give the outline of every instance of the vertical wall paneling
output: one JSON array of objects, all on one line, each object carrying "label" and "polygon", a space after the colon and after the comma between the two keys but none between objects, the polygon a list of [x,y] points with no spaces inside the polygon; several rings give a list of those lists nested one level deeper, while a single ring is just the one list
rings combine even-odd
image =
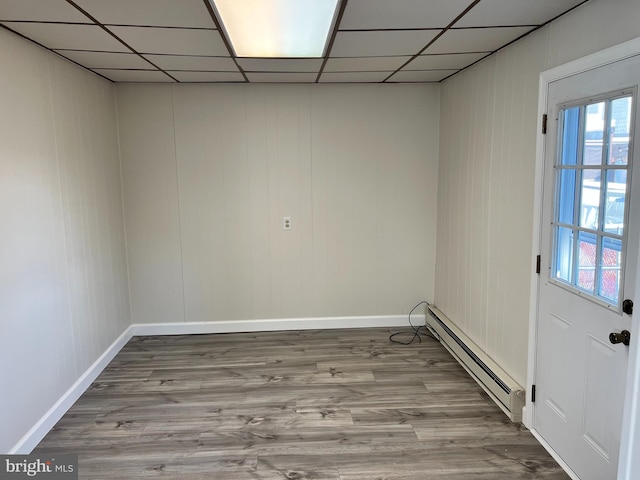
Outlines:
[{"label": "vertical wall paneling", "polygon": [[[304,85],[117,85],[116,89],[120,127],[133,322],[207,322],[228,320],[383,315],[403,314],[417,301],[433,297],[437,190],[439,87],[424,85],[372,85],[368,86]],[[284,216],[292,218],[292,230],[284,231],[281,224]]]},{"label": "vertical wall paneling", "polygon": [[[272,296],[270,250],[270,232],[276,229],[278,224],[269,217],[270,206],[269,201],[269,162],[266,154],[267,138],[267,133],[265,128],[267,119],[267,100],[261,89],[248,91],[246,106],[246,132],[252,132],[246,143],[249,178],[248,183],[251,229],[250,233],[251,245],[251,261],[252,267],[251,284],[253,312],[270,311],[272,304]],[[295,223],[300,219],[294,219]]]},{"label": "vertical wall paneling", "polygon": [[3,67],[0,83],[0,219],[3,233],[0,237],[0,383],[0,452],[10,451],[130,324],[115,104],[112,84],[96,77],[6,31],[0,31],[0,61]]},{"label": "vertical wall paneling", "polygon": [[640,15],[640,3],[626,0],[593,0],[443,83],[442,90],[439,182],[437,266],[435,300],[440,309],[522,385],[526,384],[531,252],[538,78],[542,71],[638,36],[636,20]]},{"label": "vertical wall paneling", "polygon": [[[132,318],[141,323],[148,322],[183,321],[184,315],[182,272],[182,257],[176,162],[176,150],[174,138],[173,107],[170,87],[163,85],[148,85],[143,96],[139,95],[136,87],[117,86],[117,105],[125,210]],[[136,179],[145,179],[138,183]]]}]

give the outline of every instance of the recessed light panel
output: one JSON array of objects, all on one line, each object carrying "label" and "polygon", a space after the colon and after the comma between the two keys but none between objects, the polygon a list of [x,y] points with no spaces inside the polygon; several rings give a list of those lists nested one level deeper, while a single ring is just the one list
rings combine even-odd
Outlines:
[{"label": "recessed light panel", "polygon": [[238,57],[322,57],[337,8],[338,0],[212,0],[235,52]]}]

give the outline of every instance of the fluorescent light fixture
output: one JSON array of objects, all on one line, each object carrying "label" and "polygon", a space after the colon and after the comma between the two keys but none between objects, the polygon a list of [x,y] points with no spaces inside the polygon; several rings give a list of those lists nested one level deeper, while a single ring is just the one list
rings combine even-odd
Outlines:
[{"label": "fluorescent light fixture", "polygon": [[212,0],[237,57],[322,57],[336,12],[339,0]]}]

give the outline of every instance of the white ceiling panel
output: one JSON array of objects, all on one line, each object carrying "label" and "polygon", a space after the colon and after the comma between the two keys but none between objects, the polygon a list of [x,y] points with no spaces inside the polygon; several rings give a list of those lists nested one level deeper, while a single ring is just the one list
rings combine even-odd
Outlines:
[{"label": "white ceiling panel", "polygon": [[473,0],[349,0],[339,28],[343,30],[356,29],[395,29],[418,28],[443,28],[447,26],[463,11],[471,4]]},{"label": "white ceiling panel", "polygon": [[325,83],[362,83],[381,82],[390,75],[391,72],[329,72],[323,74],[320,79],[320,82]]},{"label": "white ceiling panel", "polygon": [[41,21],[64,22],[93,23],[92,21],[78,10],[72,6],[65,0],[0,0],[0,21]]},{"label": "white ceiling panel", "polygon": [[323,58],[313,59],[272,59],[250,58],[238,58],[238,63],[245,71],[264,72],[318,72],[323,62]]},{"label": "white ceiling panel", "polygon": [[359,57],[376,56],[415,55],[423,48],[437,35],[438,31],[381,31],[359,32],[341,32],[336,35],[331,53],[331,57]]},{"label": "white ceiling panel", "polygon": [[246,74],[250,82],[269,83],[314,83],[318,75],[315,73],[309,73],[299,72],[295,73],[271,72],[250,72]]},{"label": "white ceiling panel", "polygon": [[149,54],[144,56],[160,68],[164,70],[186,70],[209,71],[237,71],[237,67],[230,57],[189,56],[165,55],[159,55]]},{"label": "white ceiling panel", "polygon": [[51,49],[77,49],[81,45],[83,50],[89,50],[123,52],[131,52],[125,46],[106,32],[100,27],[96,25],[63,24],[47,23],[22,23],[2,22],[6,26]]},{"label": "white ceiling panel", "polygon": [[217,30],[202,30],[171,28],[143,27],[129,27],[116,26],[108,28],[139,53],[150,53],[182,55],[225,56],[228,52]]},{"label": "white ceiling panel", "polygon": [[139,56],[133,53],[118,53],[108,52],[80,51],[62,50],[56,52],[88,68],[125,69],[146,69],[153,67]]},{"label": "white ceiling panel", "polygon": [[552,19],[584,1],[584,0],[483,0],[469,11],[454,27],[500,26],[527,25],[540,25]]},{"label": "white ceiling panel", "polygon": [[215,28],[215,24],[202,0],[74,0],[77,4],[100,22],[104,24],[131,25],[162,26],[189,27],[194,28]]},{"label": "white ceiling panel", "polygon": [[398,72],[389,79],[389,82],[437,82],[457,72],[459,70],[428,70],[424,71],[402,71]]},{"label": "white ceiling panel", "polygon": [[169,82],[174,83],[174,80],[173,80],[162,72],[155,70],[126,70],[104,69],[94,69],[94,71],[110,79],[115,82],[150,82],[155,83],[159,82],[162,83]]},{"label": "white ceiling panel", "polygon": [[425,54],[467,52],[477,52],[492,51],[532,30],[532,27],[506,27],[502,28],[454,29],[448,30],[427,49],[424,53]]},{"label": "white ceiling panel", "polygon": [[182,82],[245,82],[244,77],[238,72],[196,72],[174,71],[169,71],[168,73],[179,81]]},{"label": "white ceiling panel", "polygon": [[428,55],[422,55],[416,58],[403,69],[407,70],[423,70],[446,69],[461,69],[475,62],[488,55],[490,52],[484,52],[482,53],[448,54]]},{"label": "white ceiling panel", "polygon": [[380,71],[394,71],[412,57],[408,56],[393,56],[391,57],[370,57],[348,58],[329,58],[325,66],[324,72],[351,72]]}]

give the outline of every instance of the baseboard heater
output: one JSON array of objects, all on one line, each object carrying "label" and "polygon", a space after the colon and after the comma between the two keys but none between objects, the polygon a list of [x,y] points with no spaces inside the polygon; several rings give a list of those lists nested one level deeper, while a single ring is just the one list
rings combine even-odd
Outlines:
[{"label": "baseboard heater", "polygon": [[427,325],[439,338],[441,342],[454,357],[490,396],[515,424],[522,421],[522,411],[525,401],[525,393],[522,387],[503,370],[440,311],[431,304],[428,309]]}]

